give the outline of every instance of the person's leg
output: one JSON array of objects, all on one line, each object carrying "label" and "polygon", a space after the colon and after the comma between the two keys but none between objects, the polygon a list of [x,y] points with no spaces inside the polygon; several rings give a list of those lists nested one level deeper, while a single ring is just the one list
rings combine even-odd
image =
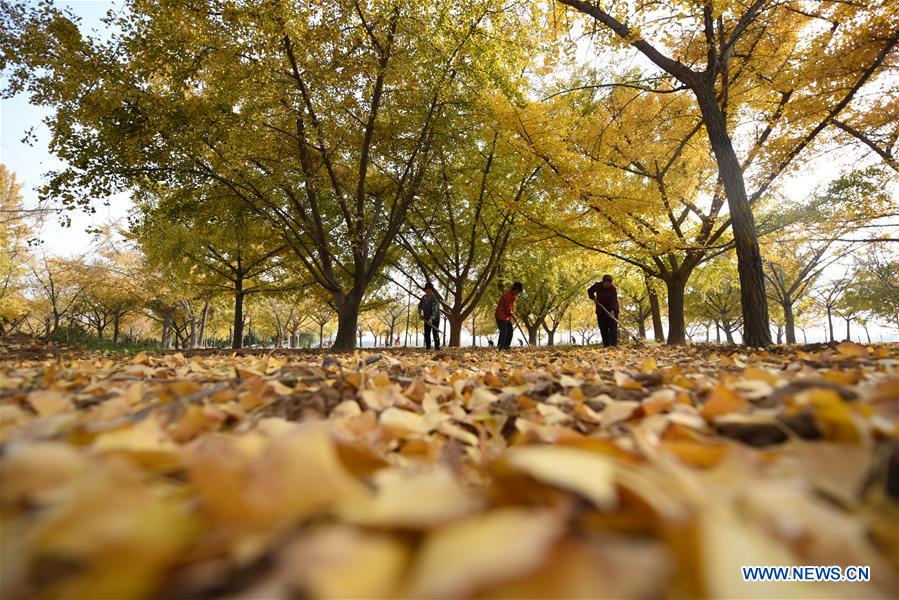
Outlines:
[{"label": "person's leg", "polygon": [[424,336],[425,348],[429,350],[431,346],[431,337],[430,333],[432,328],[431,325],[426,322],[424,325]]},{"label": "person's leg", "polygon": [[609,330],[611,342],[611,346],[618,346],[618,323],[614,319],[610,317],[609,320]]},{"label": "person's leg", "polygon": [[514,336],[514,329],[511,321],[507,320],[505,323],[506,338],[505,343],[505,348],[511,348],[512,343]]},{"label": "person's leg", "polygon": [[509,347],[510,337],[508,328],[509,322],[497,318],[497,324],[499,331],[499,337],[497,347],[500,349],[504,349]]},{"label": "person's leg", "polygon": [[599,314],[598,317],[599,326],[602,342],[604,347],[608,347],[610,344],[610,334],[608,329],[607,318],[604,314]]},{"label": "person's leg", "polygon": [[434,347],[435,351],[440,349],[439,328],[439,322],[435,322],[433,329],[432,328],[434,343]]}]

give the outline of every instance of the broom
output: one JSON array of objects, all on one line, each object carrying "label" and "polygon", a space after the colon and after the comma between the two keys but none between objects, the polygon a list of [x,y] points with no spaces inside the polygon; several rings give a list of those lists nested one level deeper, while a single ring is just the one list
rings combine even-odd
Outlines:
[{"label": "broom", "polygon": [[633,334],[630,330],[623,326],[619,320],[599,302],[596,302],[596,306],[602,309],[604,313],[610,317],[619,327],[622,331],[630,337],[633,341],[638,343],[642,343],[642,340]]}]

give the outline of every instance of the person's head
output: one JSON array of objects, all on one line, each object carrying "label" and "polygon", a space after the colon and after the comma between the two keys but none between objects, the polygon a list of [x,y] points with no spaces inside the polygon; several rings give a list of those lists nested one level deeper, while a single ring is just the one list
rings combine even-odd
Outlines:
[{"label": "person's head", "polygon": [[517,295],[523,292],[523,284],[520,282],[514,282],[511,288],[511,291]]},{"label": "person's head", "polygon": [[612,284],[613,279],[611,275],[609,274],[605,274],[602,279],[602,283],[603,287],[607,288],[611,286]]},{"label": "person's head", "polygon": [[424,291],[426,296],[429,296],[433,295],[434,291],[434,287],[432,283],[428,282],[426,282],[424,287]]}]

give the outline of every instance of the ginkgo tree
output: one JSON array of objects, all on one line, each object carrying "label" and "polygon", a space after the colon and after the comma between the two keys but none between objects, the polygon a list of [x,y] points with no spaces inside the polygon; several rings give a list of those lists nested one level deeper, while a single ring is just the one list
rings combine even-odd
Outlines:
[{"label": "ginkgo tree", "polygon": [[805,298],[813,291],[815,284],[827,268],[842,258],[859,249],[860,244],[852,241],[851,233],[878,223],[878,218],[895,213],[895,206],[886,188],[888,177],[881,169],[870,168],[845,174],[835,179],[804,202],[788,206],[778,218],[787,222],[764,242],[765,258],[765,274],[769,298],[779,306],[783,315],[786,343],[796,343],[794,305]]},{"label": "ginkgo tree", "polygon": [[331,296],[339,319],[334,348],[353,348],[360,305],[387,258],[430,166],[453,108],[490,88],[516,89],[531,46],[526,8],[498,1],[441,0],[433,3],[332,0],[325,3],[237,3],[215,0],[192,3],[149,3],[132,0],[112,20],[116,31],[107,42],[83,37],[67,14],[49,7],[7,7],[5,19],[14,35],[3,37],[5,55],[15,57],[9,88],[28,90],[33,101],[54,110],[47,122],[54,135],[54,152],[70,164],[50,181],[45,192],[71,203],[86,203],[115,189],[142,189],[163,185],[170,189],[197,189],[213,184],[224,187],[275,228],[293,256]]},{"label": "ginkgo tree", "polygon": [[[696,105],[696,121],[705,129],[717,165],[719,190],[726,198],[738,261],[745,342],[751,345],[770,344],[762,260],[753,210],[754,205],[807,148],[818,142],[821,133],[837,122],[865,85],[888,77],[888,59],[899,41],[899,15],[889,0],[867,2],[750,0],[680,2],[660,10],[657,5],[632,2],[607,3],[587,0],[558,0],[558,4],[572,9],[595,25],[596,37],[615,48],[633,47],[661,72],[647,81],[587,81],[582,87],[624,84],[650,93],[675,94],[688,91]],[[582,22],[572,28],[583,30],[586,25]]]},{"label": "ginkgo tree", "polygon": [[5,165],[0,164],[0,335],[18,330],[29,315],[27,299],[24,295],[30,257],[28,242],[31,232],[24,209],[21,188],[14,173],[10,172]]},{"label": "ginkgo tree", "polygon": [[[195,289],[197,298],[206,298],[215,293],[226,293],[233,298],[232,348],[240,348],[243,340],[244,302],[248,296],[265,292],[274,293],[303,286],[303,282],[286,268],[284,262],[287,246],[272,228],[267,226],[269,222],[256,216],[224,186],[157,194],[143,198],[136,206],[131,236],[140,243],[143,254],[152,266],[159,266],[187,288]],[[192,308],[185,304],[185,310],[192,312]]]},{"label": "ginkgo tree", "polygon": [[689,279],[697,267],[733,247],[729,216],[724,209],[724,197],[715,194],[715,166],[708,153],[704,134],[685,98],[667,95],[647,95],[622,87],[596,97],[586,92],[559,94],[550,102],[533,103],[522,108],[499,104],[496,108],[521,152],[537,156],[548,166],[543,172],[545,191],[517,208],[524,221],[550,232],[579,247],[619,260],[644,276],[662,282],[666,291],[669,344],[685,343],[684,295]]},{"label": "ginkgo tree", "polygon": [[498,130],[492,127],[465,130],[461,119],[459,130],[451,134],[452,140],[441,149],[431,173],[423,186],[421,199],[411,205],[408,218],[398,237],[411,265],[424,276],[417,287],[422,288],[426,279],[446,291],[441,307],[449,325],[448,346],[460,346],[463,325],[489,288],[501,265],[507,249],[523,236],[516,224],[516,207],[528,200],[536,184],[540,166],[535,166],[502,139]]}]

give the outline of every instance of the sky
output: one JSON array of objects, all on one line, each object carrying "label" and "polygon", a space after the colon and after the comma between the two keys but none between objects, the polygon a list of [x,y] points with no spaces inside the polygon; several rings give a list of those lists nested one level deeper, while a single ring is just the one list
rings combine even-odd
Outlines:
[{"label": "sky", "polygon": [[[0,160],[14,173],[22,185],[26,208],[36,208],[38,204],[36,188],[43,182],[45,173],[62,166],[61,162],[51,154],[48,148],[51,133],[42,120],[49,114],[48,110],[30,105],[25,94],[0,101]],[[91,215],[78,210],[67,213],[72,222],[69,227],[61,227],[58,215],[50,214],[37,232],[42,242],[42,251],[48,254],[72,257],[89,253],[93,238],[88,229],[123,220],[127,215],[132,204],[127,195],[123,194],[106,199],[98,199]],[[800,200],[847,168],[867,162],[865,155],[857,151],[844,148],[824,155],[810,158],[798,172],[780,180],[780,190],[789,200]],[[101,38],[109,35],[101,20],[109,10],[121,5],[107,0],[70,0],[56,2],[58,6],[71,9],[81,20],[81,29]],[[878,329],[872,332],[874,338],[884,335],[886,339],[899,339],[899,332]],[[21,141],[31,127],[36,140],[31,146]],[[639,53],[634,53],[631,59],[635,64],[642,64],[643,60]],[[899,203],[899,185],[895,185],[892,193]],[[591,51],[588,43],[579,48],[583,54]],[[843,268],[835,268],[833,277],[842,276]],[[814,333],[809,338],[818,342],[822,334]]]},{"label": "sky", "polygon": [[[42,120],[49,114],[48,110],[30,105],[26,95],[21,94],[13,98],[0,100],[0,161],[12,171],[23,188],[26,208],[38,208],[38,202],[36,189],[44,180],[44,173],[59,168],[63,165],[49,150],[50,132]],[[47,253],[69,257],[78,256],[89,250],[93,236],[86,230],[126,217],[131,203],[126,195],[120,195],[96,204],[94,214],[86,214],[81,211],[72,211],[67,214],[71,219],[71,227],[62,227],[57,214],[49,214],[37,232],[42,242],[42,250]],[[82,31],[94,31],[97,36],[104,36],[105,25],[100,21],[115,3],[106,0],[57,1],[57,6],[69,8],[82,19]],[[21,141],[32,126],[37,140],[30,146]]]}]

